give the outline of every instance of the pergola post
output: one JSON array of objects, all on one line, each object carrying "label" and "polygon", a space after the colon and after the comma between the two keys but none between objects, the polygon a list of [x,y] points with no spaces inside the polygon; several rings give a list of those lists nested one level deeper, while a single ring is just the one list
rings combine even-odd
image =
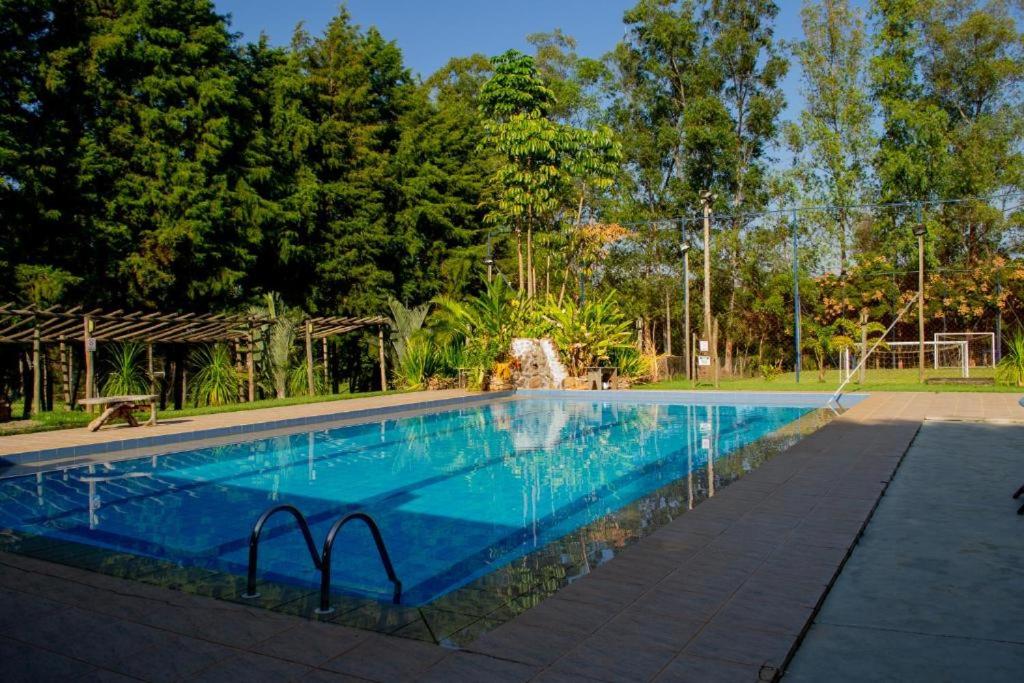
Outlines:
[{"label": "pergola post", "polygon": [[[85,373],[86,375],[84,393],[86,399],[93,398],[94,378],[94,359],[93,355],[96,342],[92,339],[91,334],[93,328],[92,319],[87,316],[84,318],[83,331],[84,354],[85,360]],[[90,412],[94,412],[94,407],[89,405],[86,409]]]},{"label": "pergola post", "polygon": [[41,361],[41,350],[40,333],[37,325],[33,333],[32,354],[32,369],[33,393],[31,415],[38,415],[42,410],[42,373],[40,359]]},{"label": "pergola post", "polygon": [[147,343],[147,367],[149,382],[149,394],[155,394],[155,381],[154,368],[153,345],[152,343]]},{"label": "pergola post", "polygon": [[379,358],[381,387],[381,391],[387,391],[387,384],[386,365],[384,343],[384,325],[378,325],[378,342]]},{"label": "pergola post", "polygon": [[305,326],[305,341],[306,363],[306,369],[308,388],[308,396],[315,396],[315,388],[313,362],[313,344],[312,339],[313,325],[311,321],[307,320]]},{"label": "pergola post", "polygon": [[[322,358],[325,387],[330,387],[330,382],[328,358],[328,343],[327,338],[325,335],[322,339]],[[330,393],[330,389],[328,389],[328,393]]]},{"label": "pergola post", "polygon": [[254,335],[251,323],[248,335],[248,345],[246,361],[247,366],[248,386],[248,402],[255,402],[255,375],[254,352]]},{"label": "pergola post", "polygon": [[59,346],[59,354],[61,366],[61,376],[65,410],[70,411],[72,407],[71,382],[72,374],[71,355],[66,343],[62,336]]}]

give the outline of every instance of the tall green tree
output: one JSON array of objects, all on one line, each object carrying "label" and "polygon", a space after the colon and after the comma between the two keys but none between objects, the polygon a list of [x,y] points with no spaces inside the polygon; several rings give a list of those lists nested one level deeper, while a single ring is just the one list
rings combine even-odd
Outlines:
[{"label": "tall green tree", "polygon": [[773,0],[714,0],[710,5],[709,17],[711,38],[710,52],[715,70],[721,77],[719,94],[731,120],[727,146],[729,154],[726,160],[728,204],[732,216],[727,229],[720,231],[719,236],[732,277],[724,326],[726,367],[731,367],[733,345],[740,332],[737,326],[739,279],[744,257],[758,258],[744,251],[743,246],[751,222],[743,215],[764,208],[769,198],[767,177],[770,147],[778,134],[779,116],[785,103],[780,84],[788,69],[788,63],[781,55],[773,33],[773,23],[779,8]]},{"label": "tall green tree", "polygon": [[480,54],[469,57],[453,59],[414,90],[410,98],[410,106],[400,122],[401,135],[396,152],[396,165],[401,195],[396,221],[404,249],[400,274],[400,296],[407,301],[425,301],[438,294],[454,295],[467,290],[478,277],[485,255],[483,192],[486,179],[491,171],[492,155],[481,144],[484,136],[483,119],[479,107],[480,90],[492,72],[489,60]]},{"label": "tall green tree", "polygon": [[98,114],[81,137],[82,163],[78,170],[100,207],[89,228],[89,236],[110,260],[103,265],[108,274],[126,285],[136,303],[173,308],[189,301],[209,306],[231,300],[251,258],[249,234],[232,218],[233,194],[239,171],[231,153],[237,133],[233,113],[239,94],[232,39],[224,17],[215,12],[210,0],[118,0],[110,9],[100,6],[88,19],[92,34],[83,68],[85,85]]},{"label": "tall green tree", "polygon": [[286,203],[295,216],[295,227],[282,242],[293,255],[290,263],[305,272],[301,277],[310,310],[338,310],[366,314],[382,311],[388,295],[396,289],[402,247],[393,219],[401,199],[392,159],[400,138],[399,120],[407,108],[411,79],[397,47],[372,29],[362,34],[344,10],[330,22],[322,38],[313,38],[300,29],[294,39],[280,99],[281,135],[290,154],[293,175],[291,196]]},{"label": "tall green tree", "polygon": [[845,271],[850,251],[850,237],[857,212],[847,208],[865,198],[869,189],[870,157],[873,140],[871,129],[872,106],[865,81],[867,60],[867,38],[861,12],[852,8],[847,0],[817,0],[805,3],[802,12],[804,39],[795,45],[794,52],[800,63],[803,83],[802,91],[806,104],[797,123],[789,127],[787,134],[789,145],[797,157],[797,171],[806,196],[814,198],[817,203],[836,206],[835,214],[826,216],[825,234],[830,235],[835,245],[839,272]]},{"label": "tall green tree", "polygon": [[[925,87],[920,76],[924,47],[924,39],[921,22],[922,4],[916,0],[876,0],[874,14],[876,22],[875,39],[875,54],[870,63],[872,93],[880,109],[882,130],[874,161],[881,201],[887,203],[915,201],[938,197],[944,184],[943,176],[948,167],[945,133],[949,115],[926,97]],[[915,239],[908,227],[909,221],[917,219],[905,211],[889,210],[877,227],[876,248],[897,263],[904,263]]]},{"label": "tall green tree", "polygon": [[[942,190],[945,197],[975,197],[1021,189],[1024,185],[1024,158],[1021,144],[1024,140],[1024,112],[1021,108],[1022,84],[1024,80],[1024,37],[1011,10],[1011,4],[1003,0],[980,2],[976,0],[960,0],[949,3],[938,3],[923,15],[924,53],[922,60],[922,75],[925,82],[925,96],[944,113],[947,124],[945,135],[948,163]],[[943,261],[964,261],[969,266],[999,253],[1010,226],[1007,215],[997,206],[983,200],[975,200],[944,208],[937,225],[940,248],[935,257]]]},{"label": "tall green tree", "polygon": [[[620,154],[609,130],[602,127],[591,130],[560,123],[549,118],[555,101],[552,93],[538,73],[533,57],[511,50],[491,60],[496,71],[481,89],[481,109],[486,118],[484,144],[494,148],[499,156],[489,181],[489,200],[491,207],[486,219],[493,224],[512,225],[516,238],[517,265],[520,290],[533,297],[537,292],[533,234],[538,227],[552,229],[559,211],[576,192],[585,194],[588,187],[605,188],[611,183],[612,167]],[[526,257],[524,262],[522,236],[526,235]]]}]

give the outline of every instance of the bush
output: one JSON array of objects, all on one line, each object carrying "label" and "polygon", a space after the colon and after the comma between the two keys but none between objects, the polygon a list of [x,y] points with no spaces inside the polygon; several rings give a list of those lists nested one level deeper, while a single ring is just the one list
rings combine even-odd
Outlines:
[{"label": "bush", "polygon": [[781,373],[781,369],[777,365],[771,364],[761,364],[759,367],[759,372],[762,378],[767,382],[771,382],[778,378]]},{"label": "bush", "polygon": [[1020,387],[1024,385],[1024,333],[1019,328],[1013,335],[1005,340],[1005,351],[996,368],[996,379],[1001,384]]},{"label": "bush", "polygon": [[244,374],[237,369],[233,361],[231,352],[226,344],[216,344],[211,346],[200,347],[191,354],[190,363],[199,369],[193,374],[190,384],[190,391],[193,401],[196,405],[220,406],[238,401],[239,384],[244,381]]},{"label": "bush", "polygon": [[550,325],[551,335],[572,377],[581,377],[587,368],[609,360],[614,349],[625,345],[630,336],[632,325],[626,318],[611,295],[602,299],[589,300],[579,307],[570,299],[561,306],[550,300],[543,309],[543,316]]},{"label": "bush", "polygon": [[643,379],[651,376],[650,358],[642,354],[635,346],[628,345],[616,348],[612,350],[610,361],[612,365],[617,367],[620,375],[633,380]]},{"label": "bush", "polygon": [[134,395],[148,393],[148,387],[149,383],[141,363],[143,348],[140,344],[128,342],[113,345],[112,354],[106,365],[109,370],[103,385],[103,394],[107,396],[128,395]]}]

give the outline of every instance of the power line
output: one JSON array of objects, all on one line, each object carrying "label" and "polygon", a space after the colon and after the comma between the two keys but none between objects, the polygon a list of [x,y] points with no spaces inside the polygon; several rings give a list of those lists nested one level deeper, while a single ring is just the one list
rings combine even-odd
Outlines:
[{"label": "power line", "polygon": [[[722,213],[712,212],[713,220],[749,220],[760,217],[811,212],[832,212],[874,209],[921,208],[977,202],[991,202],[1015,198],[1024,200],[1024,192],[1015,191],[998,194],[988,195],[979,195],[946,199],[931,199],[851,204],[817,205],[790,207],[757,211],[733,213]],[[692,213],[684,216],[656,218],[639,221],[617,222],[624,226],[640,226],[661,223],[672,223],[676,225],[683,223],[698,223],[703,221],[703,214]],[[1008,208],[993,207],[1005,213],[1021,208],[1022,203]]]}]

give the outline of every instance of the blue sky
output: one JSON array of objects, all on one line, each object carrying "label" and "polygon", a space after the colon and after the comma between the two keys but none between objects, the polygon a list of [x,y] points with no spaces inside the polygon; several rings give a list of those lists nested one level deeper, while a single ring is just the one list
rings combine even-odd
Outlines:
[{"label": "blue sky", "polygon": [[[488,55],[498,54],[510,48],[528,50],[526,35],[558,28],[577,39],[579,54],[596,58],[610,50],[623,34],[622,14],[636,0],[439,0],[350,0],[346,3],[356,23],[364,27],[376,26],[386,38],[395,40],[403,52],[407,64],[413,71],[426,76],[440,67],[452,56],[463,56],[478,52]],[[313,34],[319,33],[337,12],[340,2],[332,0],[215,0],[218,11],[232,15],[232,29],[253,40],[263,31],[274,44],[287,44],[297,23],[303,21]],[[776,36],[782,39],[793,40],[800,37],[800,0],[779,0],[780,14],[776,23]],[[793,67],[784,85],[788,106],[784,118],[793,118],[800,109],[799,72]],[[863,0],[854,0],[856,5],[864,4]]]}]

